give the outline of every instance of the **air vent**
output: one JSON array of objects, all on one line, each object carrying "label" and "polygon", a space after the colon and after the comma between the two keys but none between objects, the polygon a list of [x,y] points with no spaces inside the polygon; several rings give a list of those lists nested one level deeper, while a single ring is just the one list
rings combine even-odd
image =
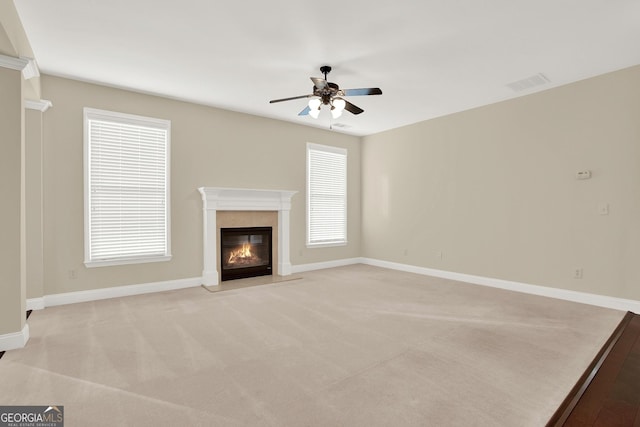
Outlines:
[{"label": "air vent", "polygon": [[550,83],[550,81],[542,72],[532,76],[506,85],[515,92],[519,92],[530,89],[534,87],[544,85]]},{"label": "air vent", "polygon": [[333,123],[332,126],[338,128],[344,128],[342,129],[350,128],[351,126],[346,124],[340,123]]}]

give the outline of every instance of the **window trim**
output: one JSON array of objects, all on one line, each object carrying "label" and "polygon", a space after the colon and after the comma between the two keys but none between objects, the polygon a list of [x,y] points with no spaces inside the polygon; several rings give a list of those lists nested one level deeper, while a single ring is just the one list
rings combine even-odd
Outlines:
[{"label": "window trim", "polygon": [[[171,221],[170,180],[171,122],[168,120],[84,107],[83,112],[83,163],[84,175],[83,179],[84,189],[84,264],[87,268],[158,262],[165,262],[171,260],[172,256],[171,247]],[[165,181],[166,246],[164,255],[156,256],[135,256],[104,260],[90,260],[90,238],[91,234],[90,223],[90,172],[89,163],[90,157],[89,120],[100,120],[132,125],[161,129],[166,130],[166,158]]]},{"label": "window trim", "polygon": [[[348,158],[348,150],[344,148],[317,144],[308,142],[306,146],[306,240],[306,248],[312,248],[333,247],[346,246],[348,243]],[[326,242],[311,242],[311,224],[310,207],[311,203],[310,180],[311,176],[310,159],[310,151],[312,150],[340,154],[344,156],[345,160],[345,173],[344,177],[345,181],[344,206],[344,239]]]}]

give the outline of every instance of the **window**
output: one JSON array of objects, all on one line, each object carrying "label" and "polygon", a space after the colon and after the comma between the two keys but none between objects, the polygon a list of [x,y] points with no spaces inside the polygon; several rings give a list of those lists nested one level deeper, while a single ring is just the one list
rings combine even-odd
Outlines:
[{"label": "window", "polygon": [[347,156],[347,150],[339,148],[307,143],[307,246],[328,246],[345,245],[347,241]]},{"label": "window", "polygon": [[89,267],[170,260],[169,169],[170,121],[86,108],[84,112],[85,218],[85,264]]}]

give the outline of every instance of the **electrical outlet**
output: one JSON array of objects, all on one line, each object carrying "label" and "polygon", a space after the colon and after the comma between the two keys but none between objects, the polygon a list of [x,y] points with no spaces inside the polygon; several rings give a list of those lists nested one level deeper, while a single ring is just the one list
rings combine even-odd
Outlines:
[{"label": "electrical outlet", "polygon": [[574,272],[574,279],[582,279],[583,275],[583,269],[581,268],[576,268]]},{"label": "electrical outlet", "polygon": [[403,251],[403,255],[406,256],[408,255],[408,249],[405,248]]},{"label": "electrical outlet", "polygon": [[438,250],[436,254],[436,256],[438,259],[442,259],[443,257],[443,252],[442,250]]},{"label": "electrical outlet", "polygon": [[600,215],[608,215],[609,213],[609,204],[607,203],[600,203],[598,206],[598,211]]},{"label": "electrical outlet", "polygon": [[68,271],[68,278],[71,279],[76,279],[77,277],[77,271],[74,269]]}]

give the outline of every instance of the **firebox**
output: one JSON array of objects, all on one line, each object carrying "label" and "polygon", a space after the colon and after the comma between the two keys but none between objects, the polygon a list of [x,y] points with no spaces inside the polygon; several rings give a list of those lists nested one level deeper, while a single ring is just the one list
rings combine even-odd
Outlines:
[{"label": "firebox", "polygon": [[222,281],[259,276],[268,275],[272,274],[272,227],[245,227],[241,228],[220,228],[221,278]]}]

